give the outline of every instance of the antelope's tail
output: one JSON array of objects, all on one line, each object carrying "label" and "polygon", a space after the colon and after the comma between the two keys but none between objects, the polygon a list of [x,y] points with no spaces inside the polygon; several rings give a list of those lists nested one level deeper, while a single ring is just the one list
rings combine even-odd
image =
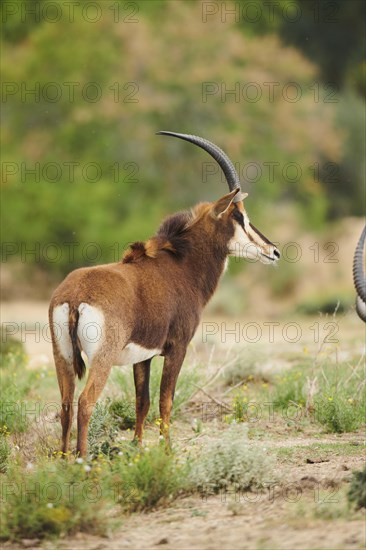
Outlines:
[{"label": "antelope's tail", "polygon": [[85,374],[86,368],[83,358],[82,359],[80,344],[77,334],[78,323],[79,319],[79,310],[75,307],[70,307],[69,318],[69,334],[71,339],[73,352],[73,366],[75,374],[77,375],[79,379],[82,379]]}]

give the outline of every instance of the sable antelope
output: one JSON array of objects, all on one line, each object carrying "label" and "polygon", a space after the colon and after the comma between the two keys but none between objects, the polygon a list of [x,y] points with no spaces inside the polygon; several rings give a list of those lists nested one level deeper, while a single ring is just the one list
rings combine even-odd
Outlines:
[{"label": "sable antelope", "polygon": [[185,356],[187,347],[197,328],[202,310],[214,292],[229,256],[256,258],[267,264],[275,263],[280,254],[276,247],[250,223],[242,201],[248,195],[241,193],[239,178],[231,161],[219,147],[200,137],[170,132],[159,132],[159,134],[174,136],[190,142],[204,149],[218,162],[226,177],[230,192],[213,203],[200,203],[191,210],[177,213],[169,217],[163,222],[155,236],[146,241],[133,243],[120,262],[78,269],[69,274],[52,295],[49,311],[54,356],[62,401],[61,419],[62,429],[62,452],[68,451],[73,412],[73,400],[76,376],[82,379],[86,368],[80,351],[86,354],[90,368],[87,382],[78,400],[78,416],[77,453],[84,457],[87,450],[87,430],[92,410],[104,387],[112,366],[133,364],[134,379],[136,394],[136,425],[134,439],[142,441],[143,424],[149,409],[149,384],[150,364],[153,357],[158,355],[165,356],[160,389],[161,433],[169,445],[169,424],[176,382]]},{"label": "sable antelope", "polygon": [[356,310],[360,318],[366,323],[366,280],[364,272],[363,263],[364,248],[366,236],[366,226],[365,226],[361,235],[358,242],[355,253],[354,257],[353,268],[353,273],[354,283],[356,290],[357,294],[356,301]]}]

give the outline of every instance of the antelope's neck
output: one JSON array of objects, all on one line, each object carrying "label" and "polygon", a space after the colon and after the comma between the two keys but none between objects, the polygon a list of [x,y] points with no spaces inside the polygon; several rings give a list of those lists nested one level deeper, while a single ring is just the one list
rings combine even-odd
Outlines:
[{"label": "antelope's neck", "polygon": [[214,293],[216,289],[221,276],[224,272],[227,264],[228,254],[226,248],[215,244],[211,246],[206,244],[200,247],[196,247],[187,259],[192,274],[191,279],[196,291],[201,295],[203,304],[205,306]]}]

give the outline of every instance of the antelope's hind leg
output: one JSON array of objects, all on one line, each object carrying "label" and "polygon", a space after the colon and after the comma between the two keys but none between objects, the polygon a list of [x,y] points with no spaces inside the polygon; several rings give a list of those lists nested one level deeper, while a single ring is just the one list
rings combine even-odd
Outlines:
[{"label": "antelope's hind leg", "polygon": [[172,349],[165,357],[160,388],[160,415],[161,419],[160,432],[164,437],[167,446],[169,449],[170,445],[169,426],[175,390],[178,377],[186,352],[186,348]]},{"label": "antelope's hind leg", "polygon": [[73,402],[75,390],[75,374],[73,368],[72,362],[70,362],[65,359],[56,351],[54,355],[57,377],[60,390],[62,403],[61,408],[62,441],[61,450],[63,453],[67,453],[69,449],[70,435],[74,413]]},{"label": "antelope's hind leg", "polygon": [[136,396],[136,424],[134,437],[134,441],[138,441],[141,445],[145,418],[146,420],[150,405],[149,388],[151,358],[142,362],[133,365]]},{"label": "antelope's hind leg", "polygon": [[77,454],[82,457],[85,457],[87,452],[87,441],[88,429],[91,415],[95,405],[106,384],[113,363],[107,352],[101,352],[93,358],[88,377],[85,387],[79,398],[78,405],[78,426],[77,449]]}]

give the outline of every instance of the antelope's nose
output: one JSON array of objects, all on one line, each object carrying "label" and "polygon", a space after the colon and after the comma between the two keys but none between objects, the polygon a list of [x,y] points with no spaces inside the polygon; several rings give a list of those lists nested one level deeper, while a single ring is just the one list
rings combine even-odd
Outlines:
[{"label": "antelope's nose", "polygon": [[273,251],[273,253],[276,259],[279,259],[280,258],[280,254],[279,250],[275,248]]}]

